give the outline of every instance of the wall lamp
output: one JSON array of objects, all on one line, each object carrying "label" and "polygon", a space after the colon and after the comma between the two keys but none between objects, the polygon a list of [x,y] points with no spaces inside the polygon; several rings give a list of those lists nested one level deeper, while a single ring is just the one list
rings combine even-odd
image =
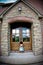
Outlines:
[{"label": "wall lamp", "polygon": [[20,7],[19,6],[18,10],[21,14],[22,8],[23,7]]}]

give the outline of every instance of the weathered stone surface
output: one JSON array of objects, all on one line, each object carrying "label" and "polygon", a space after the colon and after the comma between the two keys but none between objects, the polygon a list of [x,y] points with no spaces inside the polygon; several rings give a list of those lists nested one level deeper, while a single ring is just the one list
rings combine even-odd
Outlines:
[{"label": "weathered stone surface", "polygon": [[0,22],[0,56],[1,54],[1,20]]},{"label": "weathered stone surface", "polygon": [[[23,3],[21,3],[23,2],[19,3],[15,6],[5,15],[4,19],[8,19],[18,16],[24,16],[33,18],[37,19],[38,17],[36,13]],[[21,12],[21,14],[18,10],[21,5],[22,10]]]}]

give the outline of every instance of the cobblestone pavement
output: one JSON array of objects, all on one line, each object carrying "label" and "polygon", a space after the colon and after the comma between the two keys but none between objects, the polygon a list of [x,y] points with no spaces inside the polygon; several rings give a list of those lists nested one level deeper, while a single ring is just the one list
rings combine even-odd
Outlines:
[{"label": "cobblestone pavement", "polygon": [[39,63],[27,64],[12,64],[0,63],[0,65],[43,65],[43,62],[39,62]]}]

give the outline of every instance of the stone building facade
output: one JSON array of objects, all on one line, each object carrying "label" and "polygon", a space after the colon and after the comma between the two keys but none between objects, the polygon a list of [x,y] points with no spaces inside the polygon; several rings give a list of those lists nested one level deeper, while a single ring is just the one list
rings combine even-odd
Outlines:
[{"label": "stone building facade", "polygon": [[[34,56],[42,55],[42,29],[41,31],[42,27],[41,29],[41,23],[40,19],[42,19],[43,17],[40,13],[29,4],[28,4],[23,0],[19,0],[21,1],[17,1],[17,2],[12,4],[8,9],[4,11],[2,15],[0,17],[0,25],[1,29],[0,27],[1,34],[0,32],[1,41],[0,42],[1,42],[0,47],[1,45],[1,49],[0,53],[1,51],[1,56],[10,56],[11,51],[10,46],[10,24],[20,21],[18,22],[22,21],[20,22],[24,22],[25,25],[25,22],[32,23],[31,28],[32,34],[31,32],[32,36],[32,51],[30,52],[32,52]],[[18,9],[21,8],[20,10]],[[43,22],[42,25],[43,27]]]}]

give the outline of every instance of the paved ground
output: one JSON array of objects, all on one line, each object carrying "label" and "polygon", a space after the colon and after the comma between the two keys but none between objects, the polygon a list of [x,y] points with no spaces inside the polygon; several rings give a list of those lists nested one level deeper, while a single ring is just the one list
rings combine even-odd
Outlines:
[{"label": "paved ground", "polygon": [[1,59],[0,60],[3,62],[9,63],[10,65],[10,63],[13,64],[23,64],[32,63],[41,62],[43,60],[43,56],[41,55],[35,56],[32,52],[28,53],[30,52],[26,53],[10,53],[10,56],[1,56]]},{"label": "paved ground", "polygon": [[[39,62],[39,63],[27,64],[17,64],[19,65],[43,65],[43,62]],[[0,63],[0,65],[16,65],[16,64],[12,64]]]}]

